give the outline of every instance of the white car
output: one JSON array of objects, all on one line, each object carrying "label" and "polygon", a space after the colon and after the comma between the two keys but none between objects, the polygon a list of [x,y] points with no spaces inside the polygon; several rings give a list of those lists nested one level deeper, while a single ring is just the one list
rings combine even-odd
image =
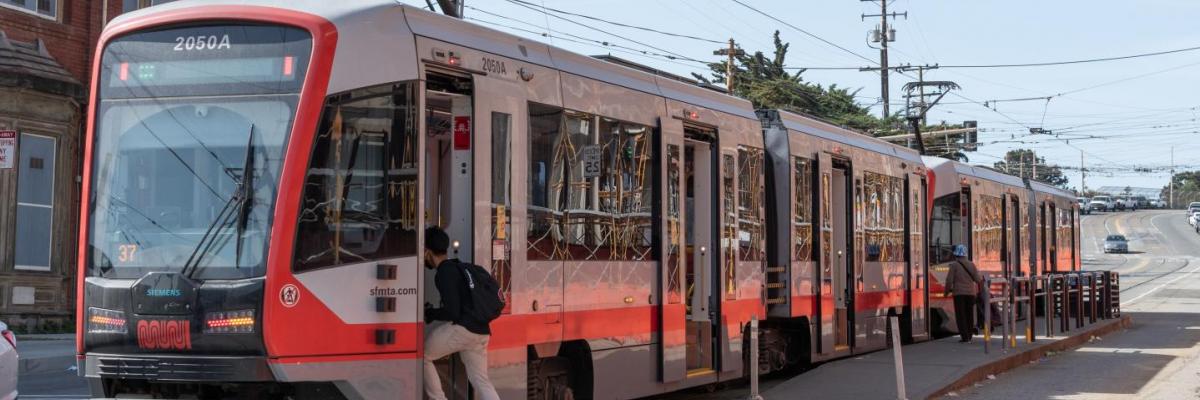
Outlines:
[{"label": "white car", "polygon": [[1188,221],[1189,225],[1196,226],[1197,226],[1198,218],[1200,218],[1200,209],[1196,209],[1194,210],[1190,210],[1189,213]]},{"label": "white car", "polygon": [[1107,211],[1114,209],[1114,205],[1110,197],[1101,195],[1099,196],[1094,196],[1089,203],[1089,207],[1094,210]]},{"label": "white car", "polygon": [[3,340],[0,340],[0,400],[11,400],[16,399],[18,394],[17,389],[19,366],[19,362],[16,347],[16,339],[14,333],[10,331],[5,323],[0,322],[0,336],[3,336]]}]

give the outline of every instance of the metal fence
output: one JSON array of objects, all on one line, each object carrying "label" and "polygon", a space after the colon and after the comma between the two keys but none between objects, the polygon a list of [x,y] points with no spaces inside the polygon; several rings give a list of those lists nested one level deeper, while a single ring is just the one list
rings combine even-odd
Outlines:
[{"label": "metal fence", "polygon": [[985,279],[981,302],[983,310],[984,352],[990,352],[993,321],[999,317],[1002,339],[1002,349],[1015,348],[1017,339],[1017,321],[1026,321],[1024,335],[1027,342],[1034,342],[1039,331],[1047,337],[1054,337],[1056,333],[1063,334],[1073,329],[1079,329],[1098,321],[1121,317],[1119,274],[1113,271],[1073,271],[1059,272],[1037,276],[1009,277],[993,277]]}]

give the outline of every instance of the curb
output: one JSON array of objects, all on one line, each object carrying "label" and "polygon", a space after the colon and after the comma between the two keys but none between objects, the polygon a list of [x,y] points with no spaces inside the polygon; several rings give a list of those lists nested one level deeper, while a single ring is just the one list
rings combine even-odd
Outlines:
[{"label": "curb", "polygon": [[926,398],[931,399],[939,398],[953,391],[972,385],[987,378],[988,375],[994,375],[1011,370],[1041,358],[1049,352],[1061,352],[1081,345],[1088,342],[1089,338],[1102,336],[1132,326],[1132,318],[1126,314],[1116,319],[1099,322],[1090,329],[1066,338],[1034,347],[1022,352],[1013,354],[980,366],[963,375],[948,385],[935,391]]}]

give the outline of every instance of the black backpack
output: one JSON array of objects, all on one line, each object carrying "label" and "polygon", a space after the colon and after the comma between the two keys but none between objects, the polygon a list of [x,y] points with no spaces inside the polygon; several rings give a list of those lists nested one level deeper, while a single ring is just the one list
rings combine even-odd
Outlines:
[{"label": "black backpack", "polygon": [[461,269],[464,274],[466,283],[471,297],[464,311],[480,322],[489,323],[500,316],[505,305],[498,282],[494,278],[487,270],[478,265],[460,262]]}]

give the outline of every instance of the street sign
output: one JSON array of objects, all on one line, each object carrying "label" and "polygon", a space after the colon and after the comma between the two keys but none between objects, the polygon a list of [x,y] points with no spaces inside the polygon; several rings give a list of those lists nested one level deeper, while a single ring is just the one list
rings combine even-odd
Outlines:
[{"label": "street sign", "polygon": [[588,178],[599,177],[601,174],[601,149],[599,145],[589,145],[581,148],[580,157],[583,168],[583,177]]},{"label": "street sign", "polygon": [[0,169],[12,169],[15,163],[14,159],[16,158],[16,141],[17,135],[16,131],[0,131]]}]

